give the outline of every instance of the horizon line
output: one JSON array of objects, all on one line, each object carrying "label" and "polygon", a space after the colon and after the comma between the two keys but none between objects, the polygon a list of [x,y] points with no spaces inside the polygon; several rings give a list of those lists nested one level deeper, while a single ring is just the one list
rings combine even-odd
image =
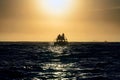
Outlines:
[{"label": "horizon line", "polygon": [[[24,40],[26,41],[22,40],[24,41],[11,41],[13,40],[9,41],[11,40],[7,41],[6,40],[4,41],[0,41],[1,42],[55,42],[53,41],[30,41]],[[67,41],[70,42],[120,42],[120,41]]]}]

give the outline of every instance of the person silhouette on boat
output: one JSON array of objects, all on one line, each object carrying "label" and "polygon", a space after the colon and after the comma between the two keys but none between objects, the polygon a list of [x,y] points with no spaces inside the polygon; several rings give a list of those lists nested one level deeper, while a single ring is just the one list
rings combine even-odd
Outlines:
[{"label": "person silhouette on boat", "polygon": [[61,37],[61,39],[64,43],[65,41],[65,37],[64,32]]},{"label": "person silhouette on boat", "polygon": [[60,33],[57,37],[57,42],[60,41],[61,37]]}]

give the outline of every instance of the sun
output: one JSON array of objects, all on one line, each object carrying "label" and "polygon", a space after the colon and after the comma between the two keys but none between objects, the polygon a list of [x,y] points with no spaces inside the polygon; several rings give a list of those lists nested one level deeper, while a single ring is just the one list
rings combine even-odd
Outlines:
[{"label": "sun", "polygon": [[38,2],[40,6],[46,13],[55,15],[64,14],[68,12],[72,9],[73,0],[39,0],[39,2]]}]

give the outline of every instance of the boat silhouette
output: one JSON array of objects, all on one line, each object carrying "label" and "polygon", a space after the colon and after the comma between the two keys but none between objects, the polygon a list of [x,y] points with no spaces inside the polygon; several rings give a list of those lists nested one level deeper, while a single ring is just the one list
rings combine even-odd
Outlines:
[{"label": "boat silhouette", "polygon": [[60,33],[57,37],[55,42],[54,43],[55,46],[67,46],[68,44],[67,38],[65,37],[64,32],[61,36]]}]

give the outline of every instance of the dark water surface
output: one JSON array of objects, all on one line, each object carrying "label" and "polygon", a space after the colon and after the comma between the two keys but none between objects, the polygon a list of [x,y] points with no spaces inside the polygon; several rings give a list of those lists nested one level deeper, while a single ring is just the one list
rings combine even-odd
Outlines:
[{"label": "dark water surface", "polygon": [[1,42],[0,45],[0,80],[120,80],[120,43],[69,43],[71,44],[67,47],[63,48],[55,47],[57,48],[51,47],[49,45],[49,43],[33,43],[31,42],[25,43],[20,42],[18,43],[12,42],[14,43],[6,42]]}]

